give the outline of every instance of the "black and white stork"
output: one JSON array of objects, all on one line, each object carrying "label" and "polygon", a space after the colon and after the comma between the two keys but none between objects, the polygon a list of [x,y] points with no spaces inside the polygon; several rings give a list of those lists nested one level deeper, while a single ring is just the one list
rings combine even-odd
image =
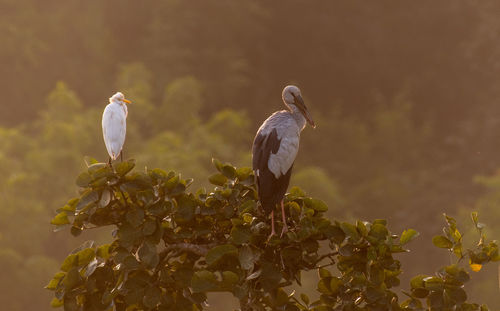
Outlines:
[{"label": "black and white stork", "polygon": [[283,101],[289,110],[278,111],[272,114],[260,127],[254,139],[252,151],[253,157],[253,169],[256,177],[256,181],[260,203],[263,209],[267,214],[271,213],[271,236],[275,235],[274,216],[274,211],[278,204],[281,204],[283,226],[281,236],[288,231],[283,201],[284,196],[287,190],[289,183],[292,169],[299,147],[300,134],[307,122],[314,128],[315,124],[310,116],[302,98],[301,93],[299,88],[290,84],[284,88],[282,94]]}]

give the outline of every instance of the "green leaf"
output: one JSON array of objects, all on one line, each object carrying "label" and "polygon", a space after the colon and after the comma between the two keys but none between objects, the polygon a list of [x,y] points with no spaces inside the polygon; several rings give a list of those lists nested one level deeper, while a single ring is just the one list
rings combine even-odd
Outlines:
[{"label": "green leaf", "polygon": [[333,241],[337,244],[341,244],[344,240],[346,236],[343,229],[336,225],[332,226],[330,226],[328,230],[328,234]]},{"label": "green leaf", "polygon": [[371,227],[369,233],[369,235],[378,239],[379,240],[385,240],[388,234],[388,231],[384,224],[377,223],[373,223]]},{"label": "green leaf", "polygon": [[253,170],[249,167],[242,167],[236,169],[236,175],[239,180],[244,180],[248,178],[252,173],[253,175]]},{"label": "green leaf", "polygon": [[337,277],[332,277],[329,284],[331,292],[335,294],[337,294],[337,293],[342,285],[342,283],[343,283],[341,279]]},{"label": "green leaf", "polygon": [[222,186],[227,182],[227,177],[219,173],[215,174],[214,174],[209,177],[209,181],[210,183],[215,185]]},{"label": "green leaf", "polygon": [[83,275],[87,278],[94,273],[94,272],[97,268],[98,263],[99,263],[97,259],[95,257],[87,266],[85,269],[85,274]]},{"label": "green leaf", "polygon": [[290,189],[289,194],[292,197],[305,197],[305,192],[298,187],[296,186],[295,186]]},{"label": "green leaf", "polygon": [[432,240],[433,244],[438,247],[441,248],[450,249],[453,247],[453,243],[447,238],[443,236],[439,235],[440,236],[434,236]]},{"label": "green leaf", "polygon": [[109,177],[115,176],[112,170],[112,168],[108,165],[103,163],[99,163],[99,164],[92,165],[89,169],[89,173],[90,173],[94,182],[91,183],[91,185],[94,185],[98,179],[103,179],[105,183]]},{"label": "green leaf", "polygon": [[52,279],[45,287],[47,289],[51,290],[55,290],[59,284],[61,280],[66,274],[67,273],[61,272],[57,272]]},{"label": "green leaf", "polygon": [[361,221],[358,220],[356,223],[356,227],[358,231],[364,237],[366,237],[368,233],[368,231],[365,223]]},{"label": "green leaf", "polygon": [[202,270],[194,273],[194,274],[191,281],[191,285],[193,292],[197,293],[200,292],[204,292],[211,291],[217,289],[217,283],[216,276],[211,272],[207,270]]},{"label": "green leaf", "polygon": [[247,200],[239,206],[238,210],[240,214],[243,213],[250,213],[256,210],[256,206],[257,206],[256,202],[253,200]]},{"label": "green leaf", "polygon": [[76,206],[75,211],[78,212],[82,210],[89,205],[89,204],[94,203],[99,199],[99,196],[97,191],[89,190],[84,193]]},{"label": "green leaf", "polygon": [[157,226],[156,221],[152,219],[148,219],[144,224],[142,230],[143,234],[147,236],[153,234],[156,230]]},{"label": "green leaf", "polygon": [[437,291],[442,290],[444,285],[444,281],[441,278],[432,276],[433,277],[427,277],[423,278],[424,285],[426,289],[433,291]]},{"label": "green leaf", "polygon": [[167,178],[168,175],[167,175],[166,171],[163,170],[158,168],[155,168],[149,171],[148,171],[151,177],[152,177],[156,179],[163,179]]},{"label": "green leaf", "polygon": [[287,293],[281,288],[278,288],[276,292],[275,297],[274,306],[279,307],[284,305],[289,301]]},{"label": "green leaf", "polygon": [[383,225],[385,227],[387,224],[387,220],[383,219],[376,219],[373,221],[373,225],[378,224]]},{"label": "green leaf", "polygon": [[252,235],[250,229],[245,227],[233,227],[233,228],[230,233],[233,243],[240,245],[248,242],[250,239]]},{"label": "green leaf", "polygon": [[236,171],[235,167],[229,164],[224,164],[222,168],[222,169],[221,173],[226,177],[230,179],[232,179],[236,178]]},{"label": "green leaf", "polygon": [[128,270],[132,270],[136,269],[140,267],[140,264],[133,255],[129,255],[125,257],[123,261],[123,266]]},{"label": "green leaf", "polygon": [[165,183],[165,187],[170,191],[171,190],[178,185],[180,180],[180,176],[179,175],[175,175],[175,176],[171,178]]},{"label": "green leaf", "polygon": [[82,279],[80,274],[77,268],[75,267],[71,269],[70,269],[63,280],[63,283],[66,289],[66,291],[68,291],[76,287],[81,283]]},{"label": "green leaf", "polygon": [[78,264],[78,256],[75,254],[70,254],[70,255],[66,257],[62,264],[60,268],[62,271],[67,272],[73,267],[76,267]]},{"label": "green leaf", "polygon": [[224,286],[225,287],[231,289],[232,289],[235,284],[238,283],[239,279],[239,276],[235,273],[231,271],[223,271],[222,274],[222,282]]},{"label": "green leaf", "polygon": [[330,282],[329,278],[324,278],[326,279],[320,279],[319,283],[318,281],[318,285],[317,289],[320,293],[328,295],[332,294],[332,293],[329,286],[330,286]]},{"label": "green leaf", "polygon": [[67,216],[66,212],[63,211],[58,214],[52,219],[50,223],[54,225],[62,225],[69,224],[70,222]]},{"label": "green leaf", "polygon": [[90,183],[91,183],[93,179],[91,175],[87,172],[83,172],[77,177],[76,182],[76,184],[80,187],[88,187]]},{"label": "green leaf", "polygon": [[51,302],[50,305],[53,308],[58,308],[63,306],[64,302],[61,298],[61,300],[54,297]]},{"label": "green leaf", "polygon": [[327,278],[332,276],[330,272],[329,270],[328,272],[328,270],[324,268],[320,268],[319,270],[318,268],[318,271],[320,278]]},{"label": "green leaf", "polygon": [[108,164],[100,162],[96,162],[98,163],[94,163],[89,166],[88,167],[88,172],[92,175],[97,171],[103,168],[108,166]]},{"label": "green leaf", "polygon": [[471,215],[472,220],[475,226],[477,227],[478,221],[478,213],[476,212],[472,212]]},{"label": "green leaf", "polygon": [[182,194],[177,200],[178,204],[178,208],[176,212],[176,221],[179,222],[188,222],[192,220],[194,216],[195,210],[197,203],[194,198],[185,194]]},{"label": "green leaf", "polygon": [[104,259],[108,259],[110,256],[109,250],[111,245],[112,244],[105,244],[100,246],[99,246],[96,251],[96,256],[97,256]]},{"label": "green leaf", "polygon": [[217,262],[222,259],[225,255],[237,255],[238,253],[238,249],[234,246],[230,244],[226,244],[224,245],[220,245],[213,248],[208,251],[206,256],[205,259],[208,265],[211,265]]},{"label": "green leaf", "polygon": [[84,156],[84,161],[87,167],[89,167],[94,164],[99,163],[99,161],[92,157],[88,156]]},{"label": "green leaf", "polygon": [[144,218],[144,212],[142,209],[138,208],[137,208],[130,211],[126,214],[126,218],[129,223],[134,227],[136,227],[140,226],[143,222]]},{"label": "green leaf", "polygon": [[240,265],[242,269],[251,271],[254,267],[254,264],[257,258],[255,258],[252,250],[250,246],[246,245],[243,245],[239,250],[239,259]]},{"label": "green leaf", "polygon": [[310,301],[308,296],[305,294],[301,293],[300,295],[301,299],[306,305],[307,306],[308,306]]},{"label": "green leaf", "polygon": [[260,276],[260,282],[262,286],[262,288],[266,291],[270,291],[276,288],[279,284],[282,277],[281,272],[281,270],[275,265],[269,262],[263,262],[262,265],[262,272]]},{"label": "green leaf", "polygon": [[84,266],[91,262],[95,257],[95,250],[92,248],[87,248],[80,251],[76,254],[78,257],[78,265],[80,266]]},{"label": "green leaf", "polygon": [[150,286],[145,292],[144,299],[143,297],[143,302],[145,306],[151,309],[154,308],[160,303],[161,299],[161,289],[156,286]]},{"label": "green leaf", "polygon": [[76,226],[72,226],[70,230],[70,232],[74,237],[75,235],[75,237],[80,235],[83,230],[82,228]]},{"label": "green leaf", "polygon": [[220,172],[222,172],[223,164],[218,160],[214,158],[212,158],[212,162],[215,168]]},{"label": "green leaf", "polygon": [[139,249],[137,253],[140,261],[144,263],[150,268],[154,268],[158,265],[159,261],[159,256],[156,247],[156,245],[146,242],[144,242]]},{"label": "green leaf", "polygon": [[425,275],[417,275],[411,279],[410,284],[412,289],[417,288],[424,288],[424,278],[428,277]]},{"label": "green leaf", "polygon": [[413,288],[411,292],[413,296],[417,297],[418,298],[426,298],[428,296],[429,292],[429,290],[424,288]]},{"label": "green leaf", "polygon": [[355,241],[359,240],[360,239],[360,235],[357,230],[357,228],[353,225],[346,222],[344,222],[340,224],[340,227],[343,231],[347,237],[349,237]]},{"label": "green leaf", "polygon": [[467,299],[467,295],[463,288],[457,287],[450,287],[445,289],[445,294],[446,294],[458,304],[461,303],[465,302]]},{"label": "green leaf", "polygon": [[135,161],[134,159],[130,159],[130,160],[123,162],[117,163],[119,164],[114,165],[115,170],[119,176],[124,176],[129,172],[135,167]]},{"label": "green leaf", "polygon": [[319,212],[326,212],[328,209],[328,207],[325,202],[322,201],[317,199],[307,198],[304,201],[306,205],[307,206]]},{"label": "green leaf", "polygon": [[109,190],[105,189],[104,189],[101,194],[101,197],[99,201],[99,206],[103,208],[106,207],[107,207],[111,200],[111,193]]},{"label": "green leaf", "polygon": [[413,229],[409,229],[402,232],[400,239],[400,244],[403,245],[407,244],[409,242],[419,236],[419,232]]}]

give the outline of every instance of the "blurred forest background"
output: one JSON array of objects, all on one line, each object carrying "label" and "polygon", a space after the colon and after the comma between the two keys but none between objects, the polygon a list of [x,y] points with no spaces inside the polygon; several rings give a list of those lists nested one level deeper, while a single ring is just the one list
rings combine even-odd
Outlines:
[{"label": "blurred forest background", "polygon": [[[432,248],[431,237],[441,232],[443,211],[460,218],[467,226],[469,212],[475,209],[490,227],[489,237],[500,237],[500,36],[499,1],[303,1],[223,0],[108,1],[0,0],[0,268],[0,304],[4,310],[48,310],[52,293],[43,289],[63,258],[81,242],[61,233],[53,233],[49,222],[55,211],[79,190],[73,181],[84,165],[85,154],[105,162],[107,158],[100,127],[101,115],[109,97],[120,89],[130,101],[125,157],[137,159],[139,168],[145,166],[176,170],[197,181],[193,188],[208,185],[212,157],[238,165],[250,166],[253,135],[264,119],[274,111],[282,109],[281,90],[289,82],[299,85],[318,128],[304,130],[292,184],[303,187],[308,193],[329,203],[331,219],[364,219],[387,218],[394,232],[411,227],[422,233],[410,246],[412,255],[401,254],[406,277],[419,273],[430,273],[450,260],[446,254]],[[496,266],[474,274],[470,291],[475,301],[488,303],[491,309],[500,309]]]}]

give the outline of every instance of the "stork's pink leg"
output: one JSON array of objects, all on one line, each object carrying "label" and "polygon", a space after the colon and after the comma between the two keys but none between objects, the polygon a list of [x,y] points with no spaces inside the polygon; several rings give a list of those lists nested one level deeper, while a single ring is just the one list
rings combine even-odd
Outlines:
[{"label": "stork's pink leg", "polygon": [[282,214],[283,228],[280,237],[282,237],[284,233],[288,231],[288,227],[286,221],[286,217],[285,213],[284,204],[283,200],[281,200],[281,204]]},{"label": "stork's pink leg", "polygon": [[271,214],[271,233],[268,238],[267,241],[269,241],[270,240],[272,236],[276,235],[275,229],[274,218],[274,211],[272,211]]},{"label": "stork's pink leg", "polygon": [[271,212],[272,227],[271,236],[275,235],[276,234],[275,229],[274,215],[274,211]]}]

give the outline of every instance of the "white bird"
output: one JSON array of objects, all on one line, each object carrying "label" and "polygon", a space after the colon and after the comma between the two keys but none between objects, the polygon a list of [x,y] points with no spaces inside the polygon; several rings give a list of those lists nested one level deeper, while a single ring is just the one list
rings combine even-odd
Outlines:
[{"label": "white bird", "polygon": [[109,156],[109,163],[110,165],[112,160],[116,160],[118,156],[122,156],[122,149],[124,144],[126,133],[126,119],[128,114],[127,105],[132,102],[128,101],[121,92],[118,92],[108,99],[110,103],[105,107],[102,118],[102,127],[104,140]]},{"label": "white bird", "polygon": [[291,85],[284,87],[282,94],[283,103],[290,109],[275,112],[267,119],[266,119],[257,132],[253,144],[253,169],[255,173],[259,199],[265,212],[271,214],[272,226],[270,237],[275,234],[274,221],[274,210],[279,202],[281,204],[283,227],[281,235],[288,231],[283,202],[283,198],[289,184],[292,169],[299,147],[300,134],[307,122],[314,128],[315,125],[305,105],[298,87]]}]

